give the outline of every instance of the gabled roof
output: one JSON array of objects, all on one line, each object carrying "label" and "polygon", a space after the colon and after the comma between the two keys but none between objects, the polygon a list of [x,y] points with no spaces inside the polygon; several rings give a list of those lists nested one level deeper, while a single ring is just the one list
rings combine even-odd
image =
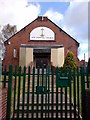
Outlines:
[{"label": "gabled roof", "polygon": [[76,39],[75,39],[70,35],[66,32],[53,22],[49,19],[48,20],[54,24],[54,25],[60,29],[60,31],[62,31],[71,38],[78,44],[79,47],[79,41],[78,43]]},{"label": "gabled roof", "polygon": [[35,21],[38,20],[42,20],[43,22],[43,20],[47,21],[47,20],[51,22],[53,24],[58,28],[61,30],[59,31],[62,31],[71,38],[76,42],[79,47],[79,42],[77,42],[77,40],[72,37],[72,36],[67,33],[57,25],[49,19],[47,17],[43,16],[38,16],[36,19],[27,25],[15,34],[5,41],[5,42],[12,38],[13,37],[20,32],[31,24]]},{"label": "gabled roof", "polygon": [[23,30],[28,26],[38,19],[37,17],[35,20],[34,20],[30,23],[17,32],[8,39],[4,42],[6,42],[13,37],[19,33]]}]

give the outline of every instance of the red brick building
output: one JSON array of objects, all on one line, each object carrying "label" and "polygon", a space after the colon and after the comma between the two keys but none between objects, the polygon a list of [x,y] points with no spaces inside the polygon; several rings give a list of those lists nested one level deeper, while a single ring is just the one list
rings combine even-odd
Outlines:
[{"label": "red brick building", "polygon": [[51,64],[55,66],[59,66],[59,67],[63,65],[65,57],[66,57],[68,51],[70,50],[74,53],[76,62],[78,66],[78,56],[77,58],[79,44],[78,42],[64,31],[49,19],[46,17],[39,16],[39,17],[29,24],[22,29],[10,38],[4,43],[6,48],[5,57],[4,62],[3,60],[3,65],[8,65],[12,64],[13,65],[30,66],[40,66],[45,65],[43,66],[51,65]]}]

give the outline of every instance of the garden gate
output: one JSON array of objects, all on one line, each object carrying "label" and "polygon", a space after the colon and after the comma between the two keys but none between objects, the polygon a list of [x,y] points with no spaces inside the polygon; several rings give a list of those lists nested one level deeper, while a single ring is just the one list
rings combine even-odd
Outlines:
[{"label": "garden gate", "polygon": [[13,71],[13,67],[11,66],[9,67],[9,71],[7,74],[6,67],[3,73],[4,77],[3,76],[4,82],[4,84],[7,78],[8,80],[8,92],[7,111],[7,118],[16,119],[14,118],[19,119],[19,118],[24,119],[22,118],[31,119],[40,119],[38,118],[45,119],[54,119],[52,118],[59,119],[69,120],[67,119],[74,120],[80,120],[83,116],[84,118],[84,107],[81,107],[84,105],[85,91],[84,73],[84,69],[77,68],[73,70],[62,71],[61,69],[57,68],[51,69],[50,67],[44,68],[44,67],[35,69],[37,68],[30,69],[30,67],[29,66],[26,70],[26,67],[22,68],[20,67],[16,67]]}]

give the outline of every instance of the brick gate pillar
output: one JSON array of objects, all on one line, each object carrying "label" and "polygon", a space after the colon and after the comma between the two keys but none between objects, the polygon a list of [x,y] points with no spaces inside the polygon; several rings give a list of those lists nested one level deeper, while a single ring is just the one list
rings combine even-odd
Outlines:
[{"label": "brick gate pillar", "polygon": [[86,108],[85,113],[85,118],[86,120],[90,120],[90,89],[86,89],[85,93],[86,91],[85,101],[86,103],[85,110]]}]

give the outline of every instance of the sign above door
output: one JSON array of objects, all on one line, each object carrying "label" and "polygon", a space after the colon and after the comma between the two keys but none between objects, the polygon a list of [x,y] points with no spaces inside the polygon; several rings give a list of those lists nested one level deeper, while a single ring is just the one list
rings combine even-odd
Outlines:
[{"label": "sign above door", "polygon": [[38,27],[32,30],[30,34],[30,40],[43,40],[41,41],[46,40],[55,40],[55,34],[50,28],[46,27],[41,26],[43,27]]}]

